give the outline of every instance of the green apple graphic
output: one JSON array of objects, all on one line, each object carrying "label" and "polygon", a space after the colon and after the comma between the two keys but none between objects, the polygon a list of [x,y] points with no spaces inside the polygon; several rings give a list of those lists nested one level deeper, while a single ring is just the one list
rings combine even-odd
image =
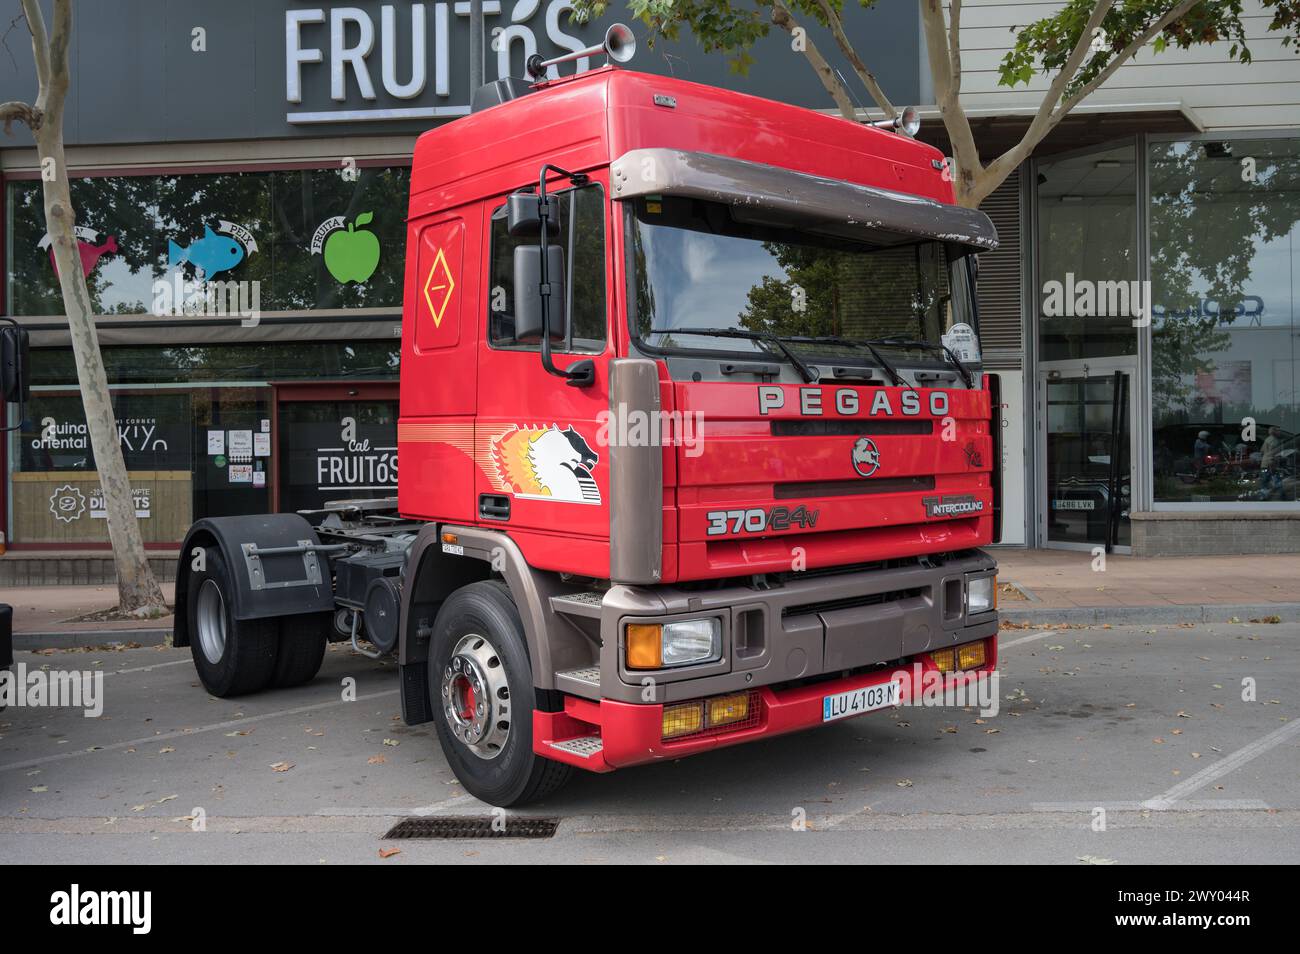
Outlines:
[{"label": "green apple graphic", "polygon": [[373,220],[373,212],[364,212],[357,216],[354,223],[348,223],[346,231],[340,229],[330,234],[325,243],[323,253],[325,264],[335,279],[341,283],[355,282],[362,283],[369,279],[376,269],[380,258],[380,244],[376,235],[370,230],[355,230],[353,226],[365,226]]}]

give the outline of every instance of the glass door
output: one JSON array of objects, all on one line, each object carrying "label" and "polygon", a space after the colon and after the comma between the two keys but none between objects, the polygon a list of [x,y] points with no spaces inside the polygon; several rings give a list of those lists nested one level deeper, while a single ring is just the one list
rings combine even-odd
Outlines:
[{"label": "glass door", "polygon": [[1086,549],[1127,550],[1131,544],[1129,515],[1133,488],[1132,401],[1133,368],[1107,362],[1085,363],[1079,362],[1042,369],[1039,374],[1038,389],[1043,472],[1040,482],[1040,538],[1046,546]]},{"label": "glass door", "polygon": [[398,415],[397,383],[359,383],[342,385],[277,386],[273,434],[261,438],[274,448],[273,468],[276,511],[281,512],[316,509],[333,500],[395,497],[398,471],[396,431]]}]

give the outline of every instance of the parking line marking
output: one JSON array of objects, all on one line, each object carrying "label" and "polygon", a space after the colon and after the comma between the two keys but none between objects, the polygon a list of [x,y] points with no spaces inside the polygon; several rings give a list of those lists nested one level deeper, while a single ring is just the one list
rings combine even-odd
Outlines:
[{"label": "parking line marking", "polygon": [[1013,647],[1025,643],[1044,639],[1057,634],[1057,630],[1050,630],[1022,637],[1004,643],[999,640],[998,649],[1001,650]]},{"label": "parking line marking", "polygon": [[[303,714],[350,703],[346,700],[338,699],[216,723],[187,730],[183,730],[114,743],[100,747],[83,749],[1,765],[0,772],[4,772],[48,764],[81,756],[198,735],[213,731],[234,728],[274,718]],[[362,702],[397,695],[399,690],[394,689],[358,696],[350,702]]]},{"label": "parking line marking", "polygon": [[1157,809],[1170,807],[1174,803],[1219,778],[1237,769],[1300,732],[1300,719],[1289,723],[1221,759],[1217,762],[1142,804],[1146,807]]},{"label": "parking line marking", "polygon": [[[1031,803],[1031,809],[1038,812],[1062,813],[1066,812],[1089,813],[1099,808],[1117,812],[1136,812],[1159,810],[1146,802],[1136,801],[1099,801],[1094,803],[1084,802],[1039,802]],[[1271,806],[1259,799],[1219,799],[1211,800],[1189,801],[1167,806],[1167,810],[1187,812],[1218,811],[1269,811]]]},{"label": "parking line marking", "polygon": [[139,672],[146,672],[163,667],[187,664],[188,663],[192,664],[193,659],[184,659],[157,663],[146,666],[125,669],[107,670],[102,670],[106,674],[125,674]]}]

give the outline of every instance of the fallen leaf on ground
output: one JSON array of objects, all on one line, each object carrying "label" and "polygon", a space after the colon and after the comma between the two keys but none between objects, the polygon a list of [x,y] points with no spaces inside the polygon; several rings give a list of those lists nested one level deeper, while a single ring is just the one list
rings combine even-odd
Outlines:
[{"label": "fallen leaf on ground", "polygon": [[288,771],[294,767],[294,763],[283,761],[274,763],[270,766],[274,771],[282,773]]},{"label": "fallen leaf on ground", "polygon": [[401,848],[392,847],[390,848],[380,848],[378,852],[380,858],[386,859],[401,853]]}]

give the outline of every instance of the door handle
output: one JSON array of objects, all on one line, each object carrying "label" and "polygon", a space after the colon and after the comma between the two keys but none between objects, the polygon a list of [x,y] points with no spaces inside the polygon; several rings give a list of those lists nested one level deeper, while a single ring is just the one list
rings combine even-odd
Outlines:
[{"label": "door handle", "polygon": [[479,513],[482,518],[498,520],[508,520],[510,516],[510,499],[507,495],[487,494],[481,494],[479,498]]}]

